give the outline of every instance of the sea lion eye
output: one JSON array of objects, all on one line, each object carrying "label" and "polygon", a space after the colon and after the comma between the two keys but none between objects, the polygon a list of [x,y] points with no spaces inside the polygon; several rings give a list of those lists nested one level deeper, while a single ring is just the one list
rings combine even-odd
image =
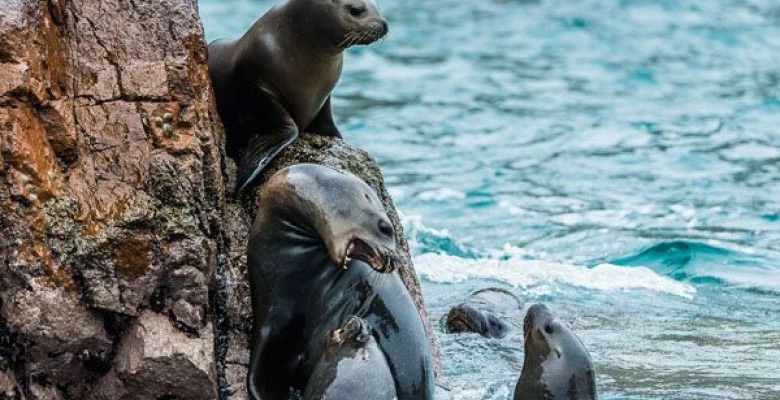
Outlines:
[{"label": "sea lion eye", "polygon": [[386,221],[382,219],[378,222],[378,226],[379,232],[386,236],[390,237],[393,233],[393,229],[391,225]]},{"label": "sea lion eye", "polygon": [[552,325],[550,324],[545,324],[544,329],[547,334],[553,334],[554,330]]},{"label": "sea lion eye", "polygon": [[357,6],[349,5],[351,6],[347,6],[347,8],[350,14],[354,17],[359,17],[366,13],[366,8],[363,6]]}]

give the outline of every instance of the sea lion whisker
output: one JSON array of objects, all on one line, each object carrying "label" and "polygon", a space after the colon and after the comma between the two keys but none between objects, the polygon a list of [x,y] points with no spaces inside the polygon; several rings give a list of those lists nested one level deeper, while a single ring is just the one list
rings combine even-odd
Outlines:
[{"label": "sea lion whisker", "polygon": [[342,49],[345,48],[345,44],[347,43],[350,38],[350,34],[346,34],[348,35],[345,35],[341,42],[339,43],[337,47],[342,48]]},{"label": "sea lion whisker", "polygon": [[363,42],[363,38],[365,34],[365,29],[361,29],[361,30],[354,32],[354,38],[350,46],[354,45],[355,44],[362,44]]},{"label": "sea lion whisker", "polygon": [[350,41],[354,39],[354,31],[353,31],[346,34],[343,39],[342,42],[339,43],[338,47],[343,48],[349,47],[350,46],[346,44],[350,42]]},{"label": "sea lion whisker", "polygon": [[366,40],[368,39],[372,39],[375,34],[374,29],[371,27],[369,27],[364,34],[362,40],[361,39],[362,42],[367,44],[373,42],[373,40],[369,41]]}]

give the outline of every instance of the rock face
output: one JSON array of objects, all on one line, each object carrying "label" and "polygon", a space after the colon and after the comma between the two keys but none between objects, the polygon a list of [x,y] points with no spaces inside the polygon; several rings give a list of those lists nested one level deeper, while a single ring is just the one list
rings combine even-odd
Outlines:
[{"label": "rock face", "polygon": [[[216,113],[206,67],[207,49],[194,0],[0,0],[0,399],[242,399],[248,352],[246,335],[250,327],[245,257],[246,236],[254,200],[251,195],[236,203],[224,195],[231,192],[232,162],[224,157],[222,129]],[[315,161],[352,170],[377,189],[398,228],[398,220],[376,164],[364,153],[339,142],[306,136],[273,167],[296,161]],[[402,274],[414,297],[420,299],[418,286],[406,251]]]},{"label": "rock face", "polygon": [[207,49],[194,2],[187,0],[134,1],[118,0],[2,0],[0,8],[0,292],[0,397],[33,399],[66,398],[158,399],[162,396],[216,399],[218,376],[214,354],[213,312],[208,293],[219,255],[226,252],[222,235],[225,204],[221,149],[222,133],[211,95],[206,65]]}]

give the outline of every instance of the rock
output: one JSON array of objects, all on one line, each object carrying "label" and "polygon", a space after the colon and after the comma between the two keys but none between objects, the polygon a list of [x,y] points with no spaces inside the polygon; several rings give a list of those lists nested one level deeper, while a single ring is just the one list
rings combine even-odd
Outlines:
[{"label": "rock", "polygon": [[250,400],[247,391],[246,386],[248,369],[245,365],[233,364],[227,364],[225,372],[225,376],[228,387],[228,390],[233,400]]},{"label": "rock", "polygon": [[[131,2],[116,0],[2,0],[0,4],[0,232],[0,343],[15,350],[12,358],[0,351],[2,379],[24,389],[24,398],[84,399],[95,392],[98,381],[104,389],[112,374],[121,378],[119,388],[133,388],[131,384],[153,366],[155,375],[181,380],[179,365],[155,363],[166,356],[145,357],[132,351],[152,351],[148,346],[126,347],[125,342],[138,344],[140,326],[178,336],[170,360],[195,364],[186,384],[199,392],[189,397],[215,398],[213,316],[208,297],[219,255],[230,252],[221,234],[226,203],[222,167],[222,132],[211,93],[206,62],[206,45],[194,0]],[[148,121],[165,116],[174,135],[167,135]],[[150,399],[166,395],[160,387],[148,386],[143,393]],[[137,370],[128,367],[132,355],[142,361]],[[164,323],[147,317],[151,309],[159,312]]]},{"label": "rock", "polygon": [[65,400],[65,399],[62,393],[58,388],[48,385],[44,385],[34,382],[30,384],[29,393],[30,391],[30,399],[37,400]]},{"label": "rock", "polygon": [[216,398],[216,378],[213,351],[214,339],[210,325],[200,331],[200,337],[189,337],[175,328],[166,317],[147,310],[138,319],[125,335],[119,347],[112,370],[100,380],[92,399],[97,400],[154,400],[163,396],[192,400],[207,400]]},{"label": "rock", "polygon": [[16,381],[14,373],[12,371],[0,369],[0,399],[7,400],[12,400],[23,399],[24,396]]},{"label": "rock", "polygon": [[[112,342],[105,331],[102,318],[96,313],[88,310],[82,306],[74,295],[60,290],[45,289],[39,286],[34,286],[32,291],[19,291],[10,296],[4,294],[1,298],[4,306],[0,315],[6,323],[6,328],[16,333],[17,339],[25,343],[25,356],[29,361],[26,366],[27,372],[34,375],[41,374],[60,384],[73,387],[73,392],[79,392],[85,389],[81,384],[92,375],[91,366],[106,362],[112,350]],[[33,286],[38,282],[32,281]]]}]

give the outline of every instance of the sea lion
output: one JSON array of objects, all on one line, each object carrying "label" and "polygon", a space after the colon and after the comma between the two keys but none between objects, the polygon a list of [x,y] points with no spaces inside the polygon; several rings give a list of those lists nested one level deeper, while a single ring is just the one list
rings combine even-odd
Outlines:
[{"label": "sea lion", "polygon": [[328,339],[324,353],[316,365],[303,396],[303,400],[394,400],[396,396],[394,380],[386,359],[372,333],[370,324],[362,318],[352,316],[342,328],[334,331]]},{"label": "sea lion", "polygon": [[259,205],[249,238],[248,262],[253,318],[250,363],[248,374],[248,391],[252,400],[286,400],[291,391],[303,391],[326,347],[325,338],[353,315],[369,322],[379,347],[386,356],[399,400],[427,400],[433,397],[434,378],[432,358],[422,319],[398,273],[389,267],[397,255],[393,229],[377,196],[369,186],[352,174],[313,164],[297,164],[275,173],[261,188]]},{"label": "sea lion", "polygon": [[331,93],[341,75],[343,63],[343,51],[350,46],[370,44],[386,35],[389,26],[381,16],[374,0],[288,0],[267,11],[238,41],[220,40],[210,43],[208,65],[214,89],[218,111],[225,129],[227,154],[238,162],[237,193],[246,189],[277,154],[295,140],[301,130],[328,136],[341,136],[333,120],[331,106]]},{"label": "sea lion", "polygon": [[512,321],[516,316],[518,320],[523,304],[515,295],[504,289],[492,287],[478,290],[471,294],[466,301],[455,306],[451,309],[445,318],[445,332],[450,333],[474,332],[488,338],[502,339],[510,332],[510,325],[503,321],[507,320]]},{"label": "sea lion", "polygon": [[544,304],[535,304],[529,308],[524,320],[525,354],[523,369],[515,389],[514,400],[597,400],[595,368],[588,352],[580,340],[567,324],[554,316]]}]

